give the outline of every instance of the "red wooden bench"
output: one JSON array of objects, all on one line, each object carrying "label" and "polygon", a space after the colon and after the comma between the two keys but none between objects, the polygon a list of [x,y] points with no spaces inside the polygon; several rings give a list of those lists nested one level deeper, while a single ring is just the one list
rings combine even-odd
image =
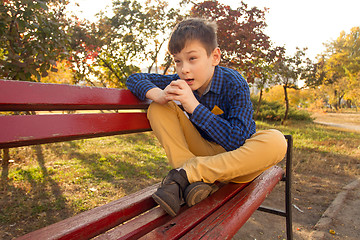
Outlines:
[{"label": "red wooden bench", "polygon": [[[246,184],[220,184],[220,189],[202,202],[190,208],[183,206],[179,215],[174,218],[168,215],[152,200],[151,195],[156,189],[158,185],[151,186],[128,196],[27,234],[18,239],[87,239],[91,238],[102,239],[229,239],[236,233],[256,209],[286,217],[287,238],[292,240],[291,189],[292,136],[286,135],[288,142],[288,148],[286,156],[286,174],[278,165],[270,168],[253,181]],[[83,114],[48,114],[26,115],[0,115],[0,149],[47,143],[103,136],[149,131],[150,127],[144,111],[120,111],[116,113],[106,113],[98,112]],[[139,109],[146,110],[149,103],[140,101],[127,90],[38,83],[0,80],[0,111],[20,112],[30,111],[81,110],[118,110]],[[286,181],[285,188],[285,210],[278,210],[260,205],[280,180]]]}]

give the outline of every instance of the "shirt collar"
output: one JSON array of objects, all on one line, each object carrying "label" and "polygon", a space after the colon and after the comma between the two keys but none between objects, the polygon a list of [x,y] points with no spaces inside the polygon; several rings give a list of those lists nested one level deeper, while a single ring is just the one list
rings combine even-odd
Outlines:
[{"label": "shirt collar", "polygon": [[203,95],[207,94],[210,90],[212,83],[213,79],[211,79],[208,85],[203,94]]},{"label": "shirt collar", "polygon": [[223,81],[223,74],[222,70],[219,66],[215,66],[215,68],[213,76],[211,81],[208,87],[210,89],[206,89],[204,96],[207,92],[211,91],[217,94],[220,94],[221,92],[221,88]]}]

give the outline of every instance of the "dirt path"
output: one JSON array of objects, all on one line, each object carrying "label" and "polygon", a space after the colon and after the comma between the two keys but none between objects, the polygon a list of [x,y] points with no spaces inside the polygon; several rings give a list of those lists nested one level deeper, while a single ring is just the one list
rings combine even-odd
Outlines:
[{"label": "dirt path", "polygon": [[356,240],[360,239],[360,178],[345,186],[322,216],[321,218],[315,226],[315,230],[309,235],[313,239],[335,239],[340,240],[344,239],[351,240]]},{"label": "dirt path", "polygon": [[[341,191],[322,215],[312,227],[306,226],[306,222],[311,225],[311,222],[314,221],[312,212],[316,211],[316,209],[305,209],[297,206],[297,200],[293,200],[293,234],[295,240],[326,240],[330,239],[339,240],[360,240],[360,178],[343,187],[343,191]],[[265,240],[286,239],[285,224],[284,218],[260,212],[255,212],[249,220],[234,237],[233,240]],[[278,187],[267,199],[263,205],[272,206],[278,208],[282,207],[279,200],[283,194]]]},{"label": "dirt path", "polygon": [[[293,235],[295,240],[307,240],[312,239],[316,240],[335,239],[356,240],[360,239],[360,178],[350,183],[340,179],[337,180],[344,183],[341,191],[334,196],[331,192],[331,184],[321,183],[322,176],[311,176],[307,181],[307,187],[299,183],[300,179],[293,181]],[[234,236],[233,240],[257,240],[286,239],[285,224],[285,218],[256,211],[239,232]],[[332,113],[330,114],[318,113],[313,115],[316,123],[357,132],[360,131],[360,114],[340,114]],[[284,195],[284,186],[278,185],[264,202],[264,206],[269,206],[280,209],[284,209],[283,203]]]},{"label": "dirt path", "polygon": [[315,120],[314,122],[320,124],[334,127],[339,128],[341,128],[355,131],[360,132],[360,124],[358,127],[357,125],[345,124],[332,123],[320,121]]},{"label": "dirt path", "polygon": [[313,113],[312,116],[315,119],[314,122],[320,124],[331,126],[338,128],[342,128],[355,131],[360,131],[360,113]]}]

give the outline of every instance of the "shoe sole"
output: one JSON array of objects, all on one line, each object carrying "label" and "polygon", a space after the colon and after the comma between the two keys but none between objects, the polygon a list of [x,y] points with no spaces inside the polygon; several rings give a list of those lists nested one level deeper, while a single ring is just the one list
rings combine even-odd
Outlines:
[{"label": "shoe sole", "polygon": [[190,207],[200,202],[206,198],[213,192],[213,188],[209,185],[205,183],[201,182],[197,182],[188,186],[188,187],[185,192],[185,200],[188,206]]},{"label": "shoe sole", "polygon": [[167,213],[173,217],[175,217],[177,214],[169,205],[158,196],[154,193],[153,195],[152,193],[152,197],[156,203],[158,203],[162,209],[166,211]]}]

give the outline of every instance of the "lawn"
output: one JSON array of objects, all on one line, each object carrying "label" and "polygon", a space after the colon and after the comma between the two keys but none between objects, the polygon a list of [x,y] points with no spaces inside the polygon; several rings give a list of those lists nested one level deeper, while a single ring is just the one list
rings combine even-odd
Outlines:
[{"label": "lawn", "polygon": [[[160,181],[170,168],[167,164],[165,153],[151,132],[126,135],[82,140],[11,149],[10,153],[13,160],[8,169],[2,169],[0,196],[0,239],[11,239],[84,211],[109,202]],[[284,126],[272,123],[258,122],[258,129],[277,128],[285,134],[292,134],[294,138],[294,186],[293,193],[297,206],[304,209],[312,208],[311,216],[297,219],[305,228],[311,228],[342,187],[360,175],[360,136],[357,132],[344,131],[308,122],[292,122]]]}]

